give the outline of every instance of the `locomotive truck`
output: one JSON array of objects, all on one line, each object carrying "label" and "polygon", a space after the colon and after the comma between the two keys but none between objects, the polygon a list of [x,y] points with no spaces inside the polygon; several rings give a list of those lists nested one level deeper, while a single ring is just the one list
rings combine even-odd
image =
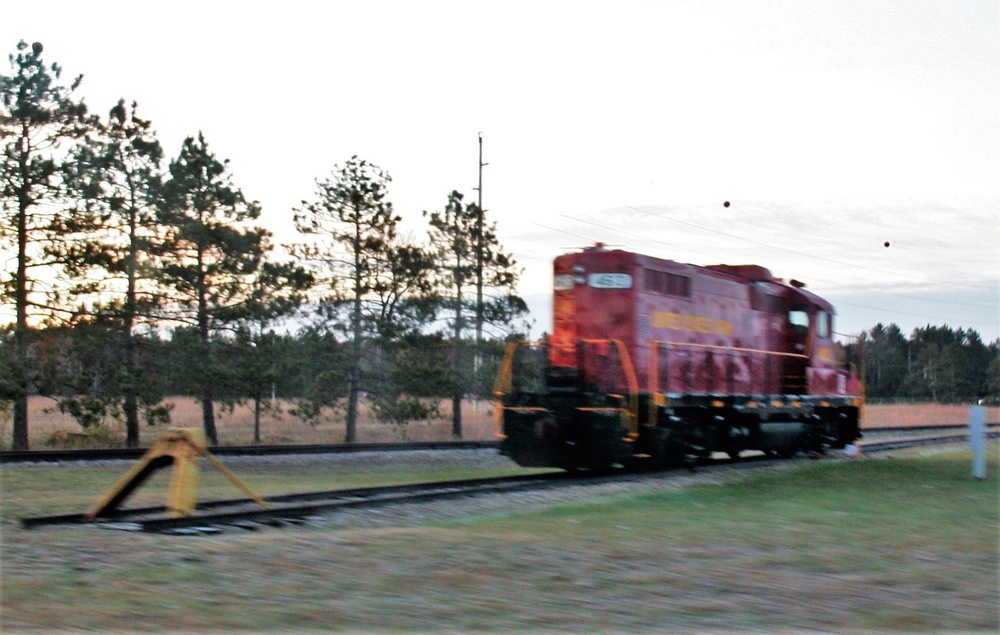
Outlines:
[{"label": "locomotive truck", "polygon": [[664,466],[690,464],[720,452],[735,458],[747,450],[783,455],[841,448],[859,438],[860,382],[855,372],[841,367],[833,337],[833,307],[796,280],[782,281],[761,265],[690,265],[597,245],[554,259],[553,331],[543,342],[509,344],[494,388],[500,450],[521,466],[596,469],[641,463]]}]

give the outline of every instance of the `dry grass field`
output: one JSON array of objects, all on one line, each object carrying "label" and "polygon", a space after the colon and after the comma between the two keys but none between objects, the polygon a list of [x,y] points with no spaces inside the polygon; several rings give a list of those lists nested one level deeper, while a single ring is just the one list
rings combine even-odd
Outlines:
[{"label": "dry grass field", "polygon": [[[862,428],[893,427],[908,427],[928,425],[961,424],[967,424],[969,419],[969,405],[961,405],[930,403],[919,403],[915,404],[870,404],[865,406]],[[995,406],[987,408],[987,421],[994,423],[1000,422],[1000,407]]]},{"label": "dry grass field", "polygon": [[[58,447],[120,445],[124,443],[124,426],[114,422],[98,435],[80,436],[84,431],[71,416],[58,412],[52,399],[33,397],[30,402],[29,415],[31,448],[42,448],[55,443]],[[261,444],[294,444],[339,443],[345,441],[344,413],[331,413],[323,422],[314,426],[290,414],[291,403],[280,403],[281,412],[263,415],[261,422]],[[968,405],[922,404],[874,404],[865,406],[862,428],[889,427],[903,427],[946,424],[964,424],[968,422]],[[450,402],[441,402],[442,418],[411,423],[403,428],[375,421],[362,399],[357,441],[364,443],[410,441],[442,441],[451,439]],[[230,411],[218,408],[216,416],[220,443],[226,445],[253,445],[253,412],[249,406],[238,406]],[[463,407],[463,440],[491,440],[496,437],[492,402],[468,400]],[[194,398],[174,397],[166,401],[173,405],[170,425],[178,427],[202,427],[201,406]],[[11,435],[9,413],[0,413],[0,449],[9,448]],[[143,446],[150,444],[163,432],[162,428],[143,426],[140,432]],[[988,422],[1000,422],[1000,407],[990,407],[987,418]]]},{"label": "dry grass field", "polygon": [[[71,416],[59,412],[53,400],[34,396],[29,403],[29,439],[31,447],[37,449],[57,441],[60,448],[75,443],[81,445],[106,445],[117,440],[124,444],[125,433],[123,423],[112,423],[91,442],[79,435],[85,431]],[[329,414],[325,420],[314,426],[288,413],[293,404],[282,402],[278,413],[262,415],[260,428],[261,444],[322,444],[343,442],[345,435],[345,418],[342,412]],[[356,441],[363,443],[411,441],[442,441],[451,439],[450,402],[442,402],[440,410],[444,418],[414,422],[403,428],[375,421],[362,399]],[[238,406],[230,411],[216,407],[216,420],[220,445],[253,445],[254,416],[251,406]],[[468,400],[463,405],[463,440],[495,440],[492,402]],[[201,404],[191,397],[173,397],[165,401],[173,405],[170,427],[202,427]],[[11,423],[9,413],[0,413],[0,449],[10,449]],[[140,431],[142,446],[152,443],[166,428],[143,425]]]}]

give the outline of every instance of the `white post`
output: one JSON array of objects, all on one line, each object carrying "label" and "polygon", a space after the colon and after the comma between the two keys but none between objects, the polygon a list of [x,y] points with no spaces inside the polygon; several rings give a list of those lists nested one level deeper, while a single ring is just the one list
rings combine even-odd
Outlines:
[{"label": "white post", "polygon": [[971,406],[969,410],[969,434],[971,447],[974,453],[973,476],[978,479],[985,479],[986,475],[986,408],[983,406]]}]

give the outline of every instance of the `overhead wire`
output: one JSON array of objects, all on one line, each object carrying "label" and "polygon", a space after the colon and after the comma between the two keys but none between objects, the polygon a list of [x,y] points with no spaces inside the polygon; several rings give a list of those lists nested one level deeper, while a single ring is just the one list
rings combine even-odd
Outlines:
[{"label": "overhead wire", "polygon": [[[659,219],[687,226],[772,249],[778,249],[808,258],[830,262],[844,267],[865,269],[880,273],[888,273],[882,270],[855,263],[850,263],[789,248],[742,236],[738,236],[693,223],[674,219],[633,206],[623,206],[624,209],[630,209],[647,214]],[[561,217],[580,223],[592,225],[604,230],[674,248],[719,258],[718,254],[686,246],[678,245],[654,238],[647,234],[639,235],[605,224],[570,216],[566,214],[560,214]],[[895,291],[882,291],[883,294],[918,301],[972,308],[994,309],[996,305],[989,305],[940,299],[932,300]],[[537,226],[593,242],[593,238],[561,228],[557,228],[535,222]],[[936,321],[941,321],[942,317],[896,309],[892,309],[894,313]],[[883,307],[875,307],[839,299],[838,304],[874,310],[883,310]],[[964,319],[963,323],[970,324],[995,326],[994,322]],[[843,284],[839,281],[815,279],[819,282],[834,285]]]},{"label": "overhead wire", "polygon": [[[778,249],[809,258],[826,261],[846,267],[867,269],[879,273],[886,273],[885,271],[866,266],[846,262],[771,244],[741,236],[737,236],[692,223],[678,220],[659,215],[631,206],[624,207],[647,213],[660,219],[697,228],[712,233],[752,243],[772,249]],[[696,253],[717,257],[718,254],[685,246],[668,243],[651,237],[647,235],[638,236],[617,228],[584,219],[574,217],[561,213],[562,217],[578,222],[591,225],[643,240]],[[933,302],[973,308],[980,308],[991,309],[992,305],[940,299]],[[883,291],[883,293],[918,301],[929,301],[924,298],[894,291]],[[841,282],[818,278],[817,281],[835,285]]]},{"label": "overhead wire", "polygon": [[[805,252],[780,245],[775,245],[743,236],[731,234],[693,223],[656,214],[635,206],[623,206],[624,208],[636,210],[666,221],[692,227],[730,238],[751,243],[772,249],[780,250],[816,260],[824,261],[854,269],[864,269],[878,273],[886,274],[890,272],[861,264],[848,262]],[[993,308],[993,306],[973,303],[945,300],[941,299],[934,302],[977,308]],[[924,300],[918,297],[891,291],[890,294],[910,299]],[[821,280],[821,281],[833,284],[833,281]],[[911,275],[911,279],[917,279]]]},{"label": "overhead wire", "polygon": [[770,249],[775,249],[785,251],[790,253],[845,266],[854,266],[870,270],[879,273],[886,273],[882,270],[862,265],[851,265],[838,260],[804,252],[779,245],[774,245],[743,236],[731,234],[693,223],[671,218],[632,206],[623,206],[624,208],[636,210],[666,221],[692,227],[737,240],[743,241],[766,247]]}]

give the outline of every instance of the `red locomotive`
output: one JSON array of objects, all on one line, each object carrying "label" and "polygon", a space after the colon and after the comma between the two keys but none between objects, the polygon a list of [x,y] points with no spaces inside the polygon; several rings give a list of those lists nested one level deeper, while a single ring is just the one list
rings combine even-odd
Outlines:
[{"label": "red locomotive", "polygon": [[836,347],[832,339],[833,307],[795,280],[785,283],[758,265],[695,266],[597,246],[554,260],[554,329],[544,345],[510,345],[496,385],[502,451],[520,465],[596,469],[643,460],[672,466],[705,458],[717,451],[737,457],[744,449],[780,454],[841,448],[860,437],[858,422],[861,388],[855,373],[838,368]]}]

